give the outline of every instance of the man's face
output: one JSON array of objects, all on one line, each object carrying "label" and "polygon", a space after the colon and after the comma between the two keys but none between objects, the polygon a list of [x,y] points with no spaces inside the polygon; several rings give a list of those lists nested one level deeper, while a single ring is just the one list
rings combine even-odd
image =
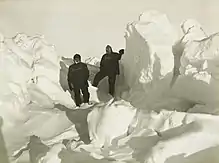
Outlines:
[{"label": "man's face", "polygon": [[73,62],[76,63],[78,62],[74,59]]},{"label": "man's face", "polygon": [[108,53],[108,54],[112,52],[112,49],[110,47],[106,47],[106,53]]},{"label": "man's face", "polygon": [[78,59],[74,59],[74,63],[79,63],[81,61]]}]

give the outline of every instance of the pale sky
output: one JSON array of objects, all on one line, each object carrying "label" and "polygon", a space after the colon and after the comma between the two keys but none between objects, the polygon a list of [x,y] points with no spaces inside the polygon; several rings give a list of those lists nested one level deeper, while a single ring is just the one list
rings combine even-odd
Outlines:
[{"label": "pale sky", "polygon": [[219,30],[219,9],[219,0],[4,0],[0,0],[0,31],[8,37],[15,35],[18,32],[24,32],[30,35],[38,33],[43,34],[50,43],[55,44],[60,55],[71,56],[75,53],[79,53],[86,56],[99,56],[103,54],[107,43],[113,46],[114,50],[118,50],[120,48],[124,48],[125,43],[124,36],[125,27],[127,23],[137,20],[139,15],[144,11],[151,9],[166,13],[172,23],[177,26],[184,20],[188,18],[193,18],[199,21],[208,32],[212,33]]}]

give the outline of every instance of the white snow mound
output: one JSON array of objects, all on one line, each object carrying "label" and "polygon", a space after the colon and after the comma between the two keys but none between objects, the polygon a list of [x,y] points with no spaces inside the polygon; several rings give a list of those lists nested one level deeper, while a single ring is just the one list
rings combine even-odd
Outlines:
[{"label": "white snow mound", "polygon": [[178,63],[180,64],[178,67],[179,76],[176,80],[172,90],[175,95],[194,101],[201,104],[209,105],[218,106],[219,102],[219,66],[218,68],[219,55],[218,51],[219,45],[219,33],[212,34],[208,36],[201,27],[200,25],[192,24],[190,19],[182,25],[183,31],[185,30],[183,27],[187,26],[188,30],[187,31],[182,39],[181,43],[184,47],[183,51],[178,58]]},{"label": "white snow mound", "polygon": [[88,122],[89,134],[90,138],[94,144],[101,147],[102,146],[106,143],[106,145],[111,145],[113,139],[120,136],[125,134],[128,132],[128,128],[136,114],[137,109],[131,106],[130,103],[123,101],[124,100],[118,101],[114,101],[114,98],[107,103],[103,105],[103,104],[96,107],[89,113],[88,118]]},{"label": "white snow mound", "polygon": [[173,63],[172,46],[176,39],[176,34],[166,15],[160,13],[156,11],[150,11],[142,14],[138,21],[132,23],[127,26],[126,41],[126,53],[123,58],[125,71],[125,75],[128,83],[133,89],[135,85],[143,84],[147,84],[154,80],[162,79],[165,75],[172,71]]},{"label": "white snow mound", "polygon": [[154,11],[149,11],[141,16],[139,21],[133,23],[127,27],[126,48],[126,52],[122,60],[125,70],[125,80],[130,88],[129,92],[123,95],[124,98],[132,103],[135,107],[149,110],[156,109],[153,104],[157,104],[170,101],[169,108],[171,108],[171,104],[174,100],[179,102],[170,110],[180,110],[180,104],[183,100],[188,103],[207,105],[206,104],[216,107],[219,103],[218,62],[218,33],[207,36],[207,35],[201,27],[201,25],[194,20],[189,19],[189,20],[183,22],[181,29],[185,32],[183,37],[177,41],[174,33],[175,33],[166,16]]},{"label": "white snow mound", "polygon": [[155,86],[155,83],[162,81],[166,81],[166,76],[171,74],[174,64],[174,58],[172,52],[172,46],[176,39],[176,33],[173,27],[170,23],[166,15],[155,11],[149,11],[142,14],[139,20],[127,26],[126,45],[125,53],[122,59],[122,63],[124,67],[124,72],[125,80],[130,89],[128,94],[124,98],[132,102],[136,107],[140,108],[144,107],[145,109],[149,103],[154,104],[155,98],[164,88],[165,90],[167,86],[159,85],[159,87]]},{"label": "white snow mound", "polygon": [[[42,136],[42,138],[54,137],[54,135],[59,134],[64,131],[62,129],[72,125],[66,117],[64,113],[56,113],[52,110],[47,109],[54,109],[54,104],[57,103],[72,109],[75,105],[69,93],[63,91],[59,82],[60,64],[59,66],[60,56],[57,55],[53,46],[48,44],[42,36],[28,36],[22,33],[20,33],[10,39],[5,39],[1,34],[0,51],[0,82],[1,86],[0,99],[0,115],[3,119],[4,123],[2,130],[10,154],[15,150],[19,148],[22,143],[26,141],[26,138],[32,134]],[[63,119],[61,126],[55,125],[56,121],[58,122]],[[48,113],[51,117],[44,113],[43,108]],[[48,131],[48,128],[54,127],[54,125],[57,127]]]}]

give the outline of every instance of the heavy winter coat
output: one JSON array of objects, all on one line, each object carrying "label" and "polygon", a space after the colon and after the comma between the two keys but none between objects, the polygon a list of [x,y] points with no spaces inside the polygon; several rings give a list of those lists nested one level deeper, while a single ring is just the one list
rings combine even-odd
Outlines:
[{"label": "heavy winter coat", "polygon": [[100,71],[107,75],[118,75],[120,74],[119,67],[119,60],[121,59],[121,55],[117,53],[113,52],[111,53],[107,53],[102,56],[100,64]]},{"label": "heavy winter coat", "polygon": [[80,63],[74,64],[73,64],[69,67],[68,76],[68,83],[70,90],[72,90],[74,86],[74,88],[79,88],[77,89],[88,87],[89,70],[88,69],[86,64],[81,62]]}]

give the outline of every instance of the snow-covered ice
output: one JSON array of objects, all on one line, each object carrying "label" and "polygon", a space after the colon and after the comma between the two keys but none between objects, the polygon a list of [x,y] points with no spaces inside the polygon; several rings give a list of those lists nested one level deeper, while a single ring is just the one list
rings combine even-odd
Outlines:
[{"label": "snow-covered ice", "polygon": [[[126,48],[121,63],[122,70],[116,84],[117,98],[112,98],[106,93],[107,84],[103,81],[98,88],[94,88],[91,83],[95,74],[99,69],[100,58],[91,56],[82,60],[87,63],[90,70],[89,88],[91,99],[96,104],[89,106],[85,105],[76,110],[67,83],[67,73],[69,65],[72,64],[72,58],[66,58],[58,55],[54,46],[47,42],[42,35],[29,36],[23,33],[19,33],[14,37],[9,39],[0,34],[0,83],[1,87],[0,98],[0,115],[2,119],[0,138],[0,157],[7,163],[7,158],[14,163],[28,163],[30,159],[37,163],[82,163],[86,162],[95,163],[103,162],[108,163],[200,163],[204,162],[219,163],[218,153],[219,149],[219,131],[217,126],[219,122],[218,111],[218,84],[218,33],[208,35],[197,21],[189,19],[182,22],[183,37],[178,38],[176,31],[172,26],[166,15],[157,11],[149,11],[140,15],[139,19],[127,25],[126,34]],[[23,151],[26,147],[27,151]]]},{"label": "snow-covered ice", "polygon": [[[88,121],[89,135],[92,142],[93,143],[100,147],[104,145],[108,145],[109,146],[112,142],[113,139],[127,133],[128,131],[129,126],[131,123],[136,113],[137,109],[132,107],[130,104],[124,101],[112,101],[115,99],[111,99],[110,101],[103,105],[98,106],[94,108],[88,116]],[[122,118],[122,122],[121,124],[121,120]],[[113,117],[113,122],[112,120]]]},{"label": "snow-covered ice", "polygon": [[[0,80],[1,86],[0,104],[1,110],[1,115],[3,118],[4,124],[2,129],[5,134],[5,140],[8,145],[8,150],[10,154],[14,149],[19,148],[19,145],[15,146],[12,144],[18,140],[12,140],[17,137],[21,142],[35,132],[39,135],[37,128],[39,127],[43,130],[42,135],[44,132],[46,137],[53,137],[58,128],[51,129],[51,133],[45,132],[51,124],[55,125],[52,121],[52,124],[49,119],[55,122],[62,119],[62,117],[66,119],[67,125],[64,121],[61,131],[66,124],[67,128],[71,125],[64,114],[58,114],[54,112],[54,104],[58,102],[59,103],[65,105],[70,108],[73,108],[74,104],[69,93],[63,91],[59,83],[59,58],[51,48],[52,47],[44,43],[44,39],[37,36],[30,37],[24,34],[18,34],[11,39],[4,39],[3,45],[1,51],[1,71],[0,69],[1,76]],[[36,61],[40,61],[47,59],[49,63],[56,64],[55,68],[44,62],[44,66],[38,67]],[[48,113],[44,114],[44,109]],[[45,124],[45,129],[42,128]],[[37,54],[39,58],[36,57]]]},{"label": "snow-covered ice", "polygon": [[[123,64],[126,71],[125,74],[126,82],[130,88],[129,93],[126,93],[122,96],[136,107],[149,110],[155,109],[155,103],[169,103],[169,108],[177,103],[186,103],[207,105],[213,105],[215,108],[218,104],[218,81],[217,76],[218,68],[217,64],[218,56],[218,34],[212,34],[208,36],[197,22],[193,20],[189,19],[183,22],[181,28],[185,32],[183,37],[176,39],[174,30],[164,14],[152,14],[155,18],[156,21],[151,21],[150,14],[146,13],[146,16],[133,24],[127,25],[126,50],[126,54],[123,59]],[[172,107],[172,110],[185,110],[179,106]],[[156,42],[149,38],[159,38],[157,42]],[[164,43],[158,44],[163,40]],[[140,29],[139,26],[143,26]],[[160,30],[155,30],[157,28]]]}]

